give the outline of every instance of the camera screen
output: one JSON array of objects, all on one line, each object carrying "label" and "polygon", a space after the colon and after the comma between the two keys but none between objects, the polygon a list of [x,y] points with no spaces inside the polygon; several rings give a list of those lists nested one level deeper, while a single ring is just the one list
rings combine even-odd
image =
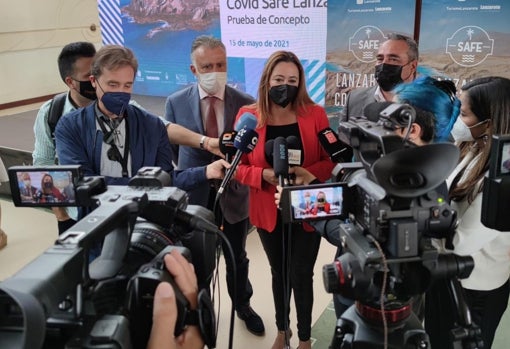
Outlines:
[{"label": "camera screen", "polygon": [[27,166],[18,166],[9,168],[9,177],[13,201],[16,206],[52,207],[57,206],[76,206],[76,202],[75,181],[78,177],[78,166],[50,166],[42,168]]},{"label": "camera screen", "polygon": [[510,176],[510,135],[493,135],[492,140],[491,154],[490,158],[489,177],[492,178],[498,178],[504,176]]},{"label": "camera screen", "polygon": [[333,217],[338,217],[342,212],[343,190],[345,183],[334,183],[330,184],[326,184],[295,187],[288,187],[289,194],[291,221],[327,219]]}]

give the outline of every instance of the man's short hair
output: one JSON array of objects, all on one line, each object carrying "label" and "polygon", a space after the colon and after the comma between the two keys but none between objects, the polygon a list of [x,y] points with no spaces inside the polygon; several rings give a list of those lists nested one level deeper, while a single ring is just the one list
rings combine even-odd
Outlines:
[{"label": "man's short hair", "polygon": [[417,60],[419,60],[419,51],[417,42],[413,39],[407,36],[401,34],[395,33],[391,33],[387,35],[387,40],[404,41],[405,41],[409,48],[407,53],[410,61]]},{"label": "man's short hair", "polygon": [[80,58],[87,57],[94,57],[96,51],[95,47],[92,43],[88,42],[74,42],[64,46],[61,52],[58,57],[58,67],[61,78],[65,83],[65,78],[68,76],[72,76],[74,72],[74,65],[76,61]]},{"label": "man's short hair", "polygon": [[194,53],[199,47],[205,47],[210,49],[219,48],[217,47],[222,48],[226,53],[226,48],[222,41],[219,39],[213,36],[207,35],[202,35],[197,37],[196,37],[192,44],[191,49],[191,61],[194,65],[195,64]]},{"label": "man's short hair", "polygon": [[138,67],[138,62],[133,52],[129,48],[118,45],[107,45],[100,48],[97,52],[92,62],[91,75],[95,76],[96,78],[102,75],[104,69],[111,70],[116,70],[125,66],[129,66],[133,68],[134,74],[136,74]]}]

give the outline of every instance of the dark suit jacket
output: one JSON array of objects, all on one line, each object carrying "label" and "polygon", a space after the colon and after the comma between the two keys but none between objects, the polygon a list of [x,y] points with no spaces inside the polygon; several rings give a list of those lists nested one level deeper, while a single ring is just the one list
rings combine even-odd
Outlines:
[{"label": "dark suit jacket", "polygon": [[341,115],[341,121],[348,121],[350,117],[362,116],[365,106],[371,103],[376,102],[375,96],[375,92],[377,88],[377,85],[371,87],[365,88],[360,88],[352,90],[347,96],[346,104],[343,109]]},{"label": "dark suit jacket", "polygon": [[[165,109],[165,118],[172,123],[176,123],[200,134],[205,134],[200,109],[200,99],[198,87],[196,84],[171,94],[167,99]],[[230,223],[236,223],[248,217],[249,188],[232,179],[230,184],[223,193],[220,199],[220,205],[225,219]],[[178,169],[186,169],[191,167],[208,165],[213,160],[213,156],[208,152],[200,149],[184,146],[172,145],[173,157]],[[225,131],[233,130],[235,118],[238,111],[242,106],[253,103],[254,99],[250,96],[229,86],[226,86],[224,101],[225,108],[224,113],[224,119]],[[207,207],[210,188],[209,183],[204,183],[188,191],[190,203]]]},{"label": "dark suit jacket", "polygon": [[[127,111],[127,118],[129,129],[131,164],[131,174],[135,175],[140,168],[147,166],[158,166],[173,176],[173,185],[185,190],[195,187],[200,183],[206,183],[205,168],[190,169],[182,173],[173,170],[171,151],[166,128],[160,118],[129,104]],[[100,175],[101,153],[103,142],[103,133],[96,125],[95,108],[96,102],[88,106],[74,111],[63,116],[57,123],[55,136],[57,153],[60,164],[77,164],[82,165],[84,175],[89,176]],[[105,177],[107,184],[112,185],[126,185],[130,178],[120,177]]]}]

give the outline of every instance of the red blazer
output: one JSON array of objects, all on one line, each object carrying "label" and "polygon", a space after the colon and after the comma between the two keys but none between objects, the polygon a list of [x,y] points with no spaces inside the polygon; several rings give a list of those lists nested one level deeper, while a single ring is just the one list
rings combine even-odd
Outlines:
[{"label": "red blazer", "polygon": [[[264,152],[266,137],[266,125],[256,129],[259,137],[257,144],[252,152],[243,156],[236,173],[236,179],[250,187],[250,194],[249,211],[252,224],[267,231],[272,232],[276,226],[277,208],[274,202],[274,195],[276,191],[276,187],[263,180],[262,173],[264,168],[272,168],[272,164],[267,163]],[[330,126],[324,108],[317,105],[311,105],[298,112],[297,118],[304,154],[304,161],[302,166],[312,173],[322,182],[330,179],[334,164],[321,146],[317,136],[318,132]],[[254,114],[258,118],[259,116],[252,107],[242,107],[236,117],[236,123],[241,115],[246,112]]]}]

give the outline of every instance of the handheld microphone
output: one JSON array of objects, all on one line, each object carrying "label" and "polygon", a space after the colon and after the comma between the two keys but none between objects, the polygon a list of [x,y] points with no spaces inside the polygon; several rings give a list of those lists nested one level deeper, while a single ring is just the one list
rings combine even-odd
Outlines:
[{"label": "handheld microphone", "polygon": [[244,153],[249,153],[253,150],[257,143],[258,139],[258,135],[256,131],[252,129],[247,128],[243,128],[239,130],[234,138],[234,146],[237,150],[236,152],[230,168],[227,171],[219,187],[217,192],[216,201],[223,192],[230,181],[240,161],[241,157]]},{"label": "handheld microphone", "polygon": [[235,131],[239,131],[243,128],[254,130],[256,129],[257,123],[257,119],[254,114],[248,112],[244,112],[240,117],[238,121],[235,126]]},{"label": "handheld microphone", "polygon": [[237,131],[226,131],[221,134],[219,141],[219,148],[222,154],[224,154],[227,162],[230,162],[235,155],[236,151],[236,149],[234,145],[234,139],[237,133]]},{"label": "handheld microphone", "polygon": [[288,162],[289,166],[301,166],[301,158],[302,148],[300,140],[296,136],[292,135],[291,135],[286,138],[288,153]]},{"label": "handheld microphone", "polygon": [[271,139],[267,141],[266,142],[264,146],[265,156],[267,162],[272,165],[273,163],[273,151],[274,139]]},{"label": "handheld microphone", "polygon": [[288,153],[287,142],[284,137],[278,137],[274,139],[273,148],[273,169],[275,174],[278,178],[279,182],[279,185],[283,187],[285,184],[285,179],[288,179],[289,171]]},{"label": "handheld microphone", "polygon": [[329,127],[322,130],[318,132],[318,138],[321,144],[324,149],[328,154],[333,162],[341,163],[350,161],[350,159],[344,159],[344,156],[348,154],[348,146],[339,139],[337,134]]}]

